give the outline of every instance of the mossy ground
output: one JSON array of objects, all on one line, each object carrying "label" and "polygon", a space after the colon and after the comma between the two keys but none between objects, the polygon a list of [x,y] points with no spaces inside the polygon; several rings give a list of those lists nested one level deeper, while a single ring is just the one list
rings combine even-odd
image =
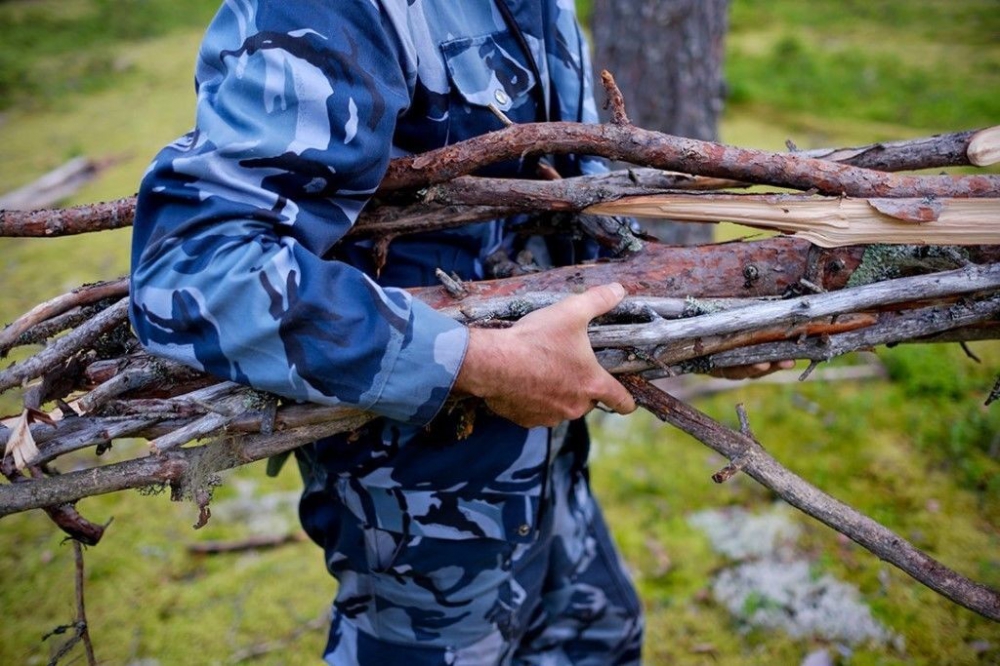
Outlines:
[{"label": "mossy ground", "polygon": [[[860,383],[747,386],[697,404],[726,423],[735,424],[734,404],[745,403],[756,433],[777,458],[824,490],[873,516],[957,570],[1000,588],[1000,409],[981,405],[1000,368],[1000,344],[973,344],[983,363],[975,364],[956,346],[909,346],[877,352],[891,378]],[[728,76],[735,92],[721,131],[725,142],[777,149],[790,137],[801,147],[857,144],[997,123],[1000,62],[995,6],[991,1],[850,3],[734,0]],[[248,525],[216,519],[194,532],[195,507],[170,502],[165,495],[120,494],[82,501],[79,508],[94,521],[114,518],[103,543],[86,553],[88,615],[100,662],[125,663],[154,658],[159,664],[225,663],[250,646],[290,638],[289,647],[260,656],[258,663],[314,663],[325,639],[321,629],[295,633],[323,613],[334,591],[317,547],[303,542],[243,555],[193,556],[184,547],[193,541],[247,536]],[[772,504],[769,493],[741,475],[719,487],[708,478],[723,462],[702,445],[641,413],[628,418],[595,418],[594,485],[643,596],[648,615],[647,656],[650,664],[794,664],[819,643],[746,628],[710,600],[709,581],[725,562],[685,517],[698,509],[735,504],[756,508]],[[120,25],[111,43],[88,42],[92,21],[63,38],[98,53],[76,71],[53,49],[39,55],[36,71],[68,71],[58,95],[20,97],[0,115],[0,191],[20,186],[76,154],[117,160],[68,204],[131,195],[152,153],[191,124],[191,72],[200,30],[171,13],[156,19],[171,29],[152,34]],[[841,664],[1000,664],[1000,628],[939,597],[816,522],[803,517],[801,547],[818,569],[857,585],[881,622],[905,638],[905,650],[863,645],[837,657]],[[59,636],[42,643],[41,635],[73,619],[73,551],[42,515],[34,511],[0,521],[0,664],[46,663]],[[0,320],[8,321],[35,304],[79,284],[128,272],[128,230],[55,240],[0,240]],[[255,464],[230,475],[216,493],[218,503],[236,495],[234,480],[252,480],[261,494],[294,490],[298,482],[291,464],[276,481]],[[0,13],[33,10],[92,17],[91,2],[6,2]],[[775,74],[778,56],[796,61],[812,81]],[[105,0],[100,10],[140,11],[135,3]],[[14,397],[0,395],[0,413],[15,411]]]}]

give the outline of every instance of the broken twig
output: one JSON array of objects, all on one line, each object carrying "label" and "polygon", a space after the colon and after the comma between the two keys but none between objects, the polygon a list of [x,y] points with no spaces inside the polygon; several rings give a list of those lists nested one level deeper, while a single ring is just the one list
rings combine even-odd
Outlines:
[{"label": "broken twig", "polygon": [[882,559],[892,564],[916,580],[951,600],[992,620],[1000,621],[1000,592],[970,580],[935,560],[889,529],[830,496],[786,469],[763,449],[753,437],[726,427],[694,408],[674,398],[638,375],[626,375],[619,378],[640,405],[660,419],[686,432],[731,461],[741,461],[742,471],[753,478],[793,506],[848,537]]}]

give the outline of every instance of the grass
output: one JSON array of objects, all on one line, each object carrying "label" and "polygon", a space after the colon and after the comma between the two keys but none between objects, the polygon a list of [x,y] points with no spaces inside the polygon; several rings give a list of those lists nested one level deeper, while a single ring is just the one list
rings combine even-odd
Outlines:
[{"label": "grass", "polygon": [[[891,378],[862,384],[751,385],[697,404],[726,423],[736,424],[733,404],[744,402],[758,436],[779,459],[826,491],[883,521],[942,561],[983,582],[1000,588],[1000,410],[981,405],[1000,368],[1000,344],[972,345],[984,362],[976,365],[955,346],[906,346],[878,352]],[[858,144],[995,123],[999,117],[997,33],[994,1],[813,2],[733,0],[727,71],[733,94],[721,129],[724,140],[737,145],[779,149],[789,137],[802,147]],[[130,195],[154,151],[187,129],[192,117],[194,51],[212,3],[69,0],[8,0],[0,4],[0,82],[19,76],[0,121],[0,192],[24,184],[74,155],[113,159],[113,165],[69,204]],[[324,640],[323,630],[294,634],[324,611],[334,591],[317,548],[304,542],[254,554],[195,557],[183,547],[192,541],[248,535],[246,522],[215,517],[203,531],[192,531],[196,509],[155,496],[124,493],[82,501],[81,512],[97,521],[115,518],[102,545],[87,551],[87,602],[98,658],[104,663],[223,663],[248,646],[287,637],[291,647],[261,656],[258,663],[314,663]],[[640,415],[595,420],[594,485],[630,567],[636,574],[648,614],[647,663],[714,664],[798,663],[822,642],[747,629],[710,600],[710,577],[726,563],[685,519],[692,510],[729,505],[769,507],[771,494],[741,475],[719,487],[708,479],[723,461],[690,438]],[[857,585],[879,620],[905,638],[905,650],[864,645],[838,657],[839,664],[1000,664],[1000,629],[939,597],[816,522],[803,518],[800,547],[818,569]],[[7,612],[0,626],[0,663],[46,663],[57,637],[43,643],[40,636],[73,618],[72,552],[44,517],[35,511],[0,521],[0,599]],[[0,320],[8,321],[40,301],[87,281],[127,272],[128,230],[55,240],[0,240]],[[240,482],[253,482],[258,496],[297,488],[291,465],[277,481],[265,478],[259,464],[229,475],[215,498],[220,503],[237,496]],[[17,403],[0,395],[0,413],[13,412]],[[55,76],[44,91],[24,80],[46,81]]]},{"label": "grass", "polygon": [[65,2],[50,0],[9,0],[0,7],[0,32],[5,38],[0,44],[0,109],[11,106],[58,107],[67,94],[92,92],[118,86],[122,80],[137,74],[129,60],[121,57],[120,45],[165,35],[180,29],[191,29],[205,25],[215,11],[214,3],[197,0],[72,0]]},{"label": "grass", "polygon": [[919,0],[907,3],[886,1],[797,3],[791,0],[738,0],[732,3],[731,32],[727,40],[726,77],[731,88],[729,103],[735,111],[743,104],[765,105],[784,112],[802,112],[825,118],[850,118],[922,128],[956,130],[995,124],[1000,116],[1000,103],[995,92],[1000,86],[1000,52],[995,48],[1000,22],[992,0],[965,0],[958,2]]}]

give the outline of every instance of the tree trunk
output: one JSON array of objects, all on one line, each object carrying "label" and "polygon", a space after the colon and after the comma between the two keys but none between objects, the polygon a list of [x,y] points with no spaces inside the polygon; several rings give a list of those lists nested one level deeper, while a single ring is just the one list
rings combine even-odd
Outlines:
[{"label": "tree trunk", "polygon": [[[724,37],[727,29],[728,0],[594,0],[591,22],[595,52],[595,70],[606,69],[612,73],[625,95],[626,108],[631,121],[638,126],[689,138],[715,141],[718,137],[718,121],[723,107],[724,87],[723,77]],[[667,221],[643,221],[643,227],[664,242],[674,244],[711,243],[713,227],[709,225],[675,224]]]}]

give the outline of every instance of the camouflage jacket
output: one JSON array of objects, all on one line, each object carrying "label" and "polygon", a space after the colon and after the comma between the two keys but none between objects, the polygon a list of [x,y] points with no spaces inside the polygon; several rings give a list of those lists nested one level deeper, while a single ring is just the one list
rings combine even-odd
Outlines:
[{"label": "camouflage jacket", "polygon": [[[588,59],[571,0],[342,0],[334,2],[226,0],[207,32],[197,61],[197,127],[157,154],[142,183],[133,237],[132,321],[139,338],[152,352],[295,400],[356,405],[384,416],[351,438],[333,438],[298,451],[306,483],[301,513],[306,530],[327,550],[327,564],[337,576],[351,567],[345,519],[351,514],[364,523],[372,544],[384,544],[384,534],[460,539],[488,537],[517,543],[531,540],[555,447],[547,429],[525,430],[486,412],[479,414],[471,438],[459,442],[446,414],[434,420],[449,392],[465,352],[468,330],[410,297],[403,287],[434,283],[436,267],[471,280],[482,276],[482,259],[505,240],[501,221],[393,240],[385,267],[376,280],[367,244],[342,239],[379,184],[391,157],[432,149],[502,127],[487,105],[495,104],[516,123],[548,119],[596,121]],[[604,169],[599,161],[562,157],[557,167],[566,176]],[[490,169],[496,175],[532,177],[531,165],[510,162]]]},{"label": "camouflage jacket", "polygon": [[[140,340],[152,351],[218,375],[296,400],[359,406],[398,421],[423,425],[437,413],[452,386],[466,348],[467,330],[415,300],[399,287],[433,283],[435,267],[469,278],[481,277],[481,259],[501,242],[502,222],[394,241],[385,272],[375,281],[364,243],[339,243],[378,185],[391,157],[424,151],[500,128],[499,121],[486,107],[495,104],[516,122],[555,119],[595,121],[589,65],[571,0],[508,0],[502,5],[484,0],[460,3],[449,0],[347,0],[336,2],[226,0],[203,38],[196,69],[197,127],[157,154],[141,185],[133,239],[132,322]],[[566,175],[600,169],[598,162],[571,159],[559,166]],[[506,164],[494,171],[519,176],[524,164]]]}]

